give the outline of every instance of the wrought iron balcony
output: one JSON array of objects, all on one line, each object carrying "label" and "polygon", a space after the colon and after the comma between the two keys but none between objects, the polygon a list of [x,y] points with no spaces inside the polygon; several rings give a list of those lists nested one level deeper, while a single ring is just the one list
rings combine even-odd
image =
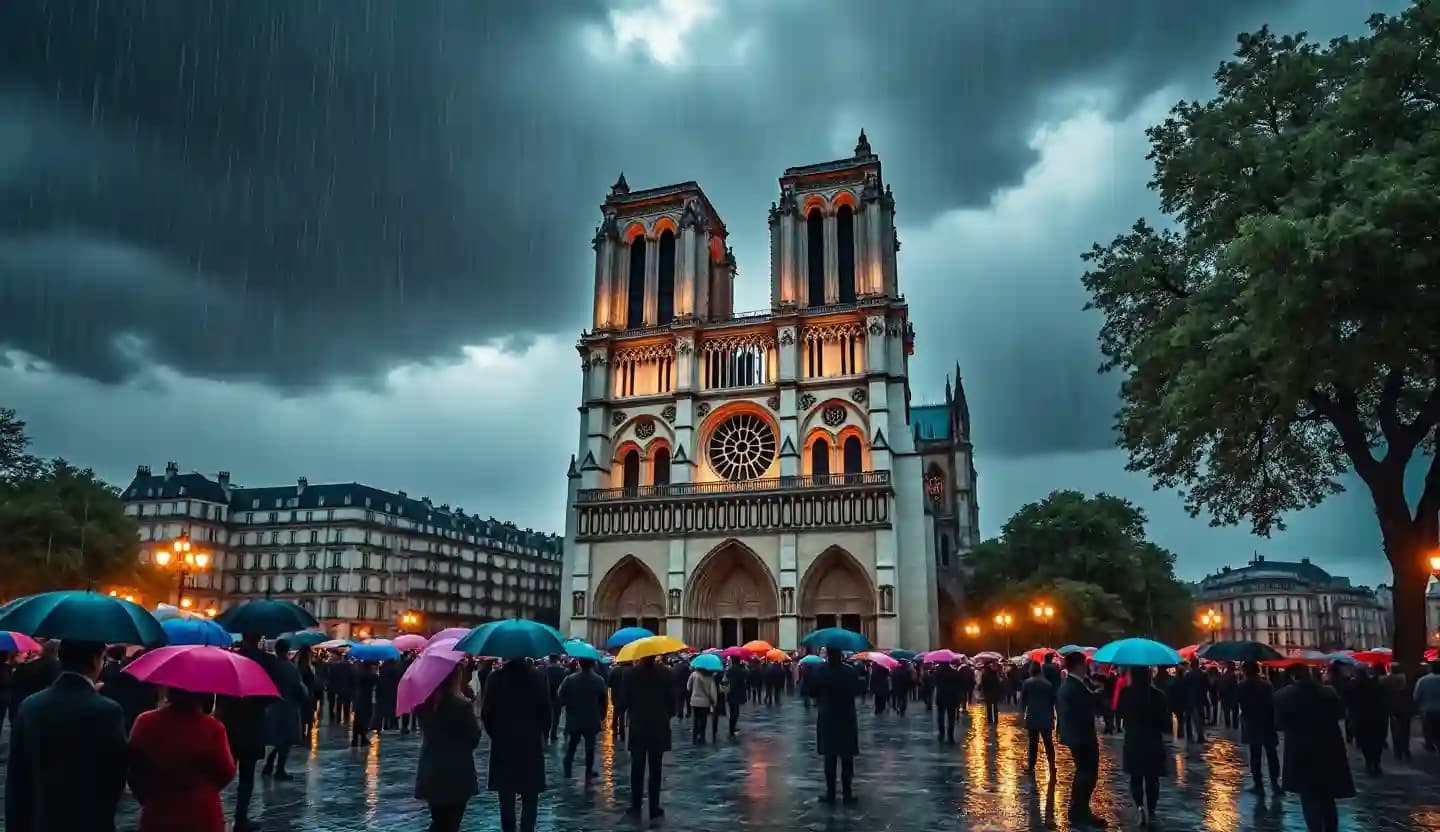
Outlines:
[{"label": "wrought iron balcony", "polygon": [[739,482],[713,482],[581,491],[577,494],[578,540],[595,540],[632,537],[663,537],[681,535],[709,535],[734,532],[803,531],[834,529],[882,528],[890,526],[889,503],[892,493],[890,471],[878,471],[850,474],[787,477]]}]

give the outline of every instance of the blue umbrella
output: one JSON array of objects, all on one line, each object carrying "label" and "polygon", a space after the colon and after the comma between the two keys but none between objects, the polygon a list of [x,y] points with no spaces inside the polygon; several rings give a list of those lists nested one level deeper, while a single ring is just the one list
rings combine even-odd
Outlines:
[{"label": "blue umbrella", "polygon": [[305,646],[313,647],[331,639],[330,635],[314,630],[302,630],[297,632],[287,633],[281,636],[294,650]]},{"label": "blue umbrella", "polygon": [[1141,638],[1128,638],[1111,642],[1101,647],[1092,658],[1095,663],[1125,666],[1172,666],[1182,664],[1184,660],[1174,649],[1155,641]]},{"label": "blue umbrella", "polygon": [[1059,647],[1056,652],[1063,656],[1064,655],[1068,655],[1075,652],[1083,652],[1083,648],[1077,645],[1070,644]]},{"label": "blue umbrella", "polygon": [[715,672],[719,672],[723,670],[722,663],[718,655],[712,654],[703,654],[694,658],[691,662],[691,668],[699,670],[707,670]]},{"label": "blue umbrella", "polygon": [[400,659],[400,651],[391,644],[352,644],[347,654],[349,658],[358,661],[379,661]]},{"label": "blue umbrella", "polygon": [[456,643],[454,650],[472,655],[502,658],[539,658],[566,653],[563,641],[556,629],[536,622],[523,619],[508,619],[484,624],[474,629]]},{"label": "blue umbrella", "polygon": [[652,637],[654,633],[644,627],[626,627],[615,632],[606,642],[606,650],[615,651],[640,638]]},{"label": "blue umbrella", "polygon": [[817,655],[811,654],[812,655],[807,655],[801,658],[799,662],[801,664],[820,664],[825,662],[825,659]]},{"label": "blue umbrella", "polygon": [[814,648],[827,648],[834,647],[847,652],[859,652],[870,649],[870,643],[862,634],[836,626],[817,630],[806,635],[800,642],[803,646]]},{"label": "blue umbrella", "polygon": [[1353,666],[1357,666],[1361,663],[1351,655],[1343,653],[1331,653],[1323,656],[1324,660],[1328,662],[1338,662],[1342,664]]},{"label": "blue umbrella", "polygon": [[170,619],[161,624],[169,645],[200,645],[230,647],[232,643],[230,634],[221,627],[208,619],[194,618],[190,619]]},{"label": "blue umbrella", "polygon": [[275,638],[285,633],[319,626],[317,620],[309,613],[294,603],[266,598],[244,603],[223,612],[215,621],[227,631],[233,633],[255,633],[268,638]]},{"label": "blue umbrella", "polygon": [[34,637],[116,644],[163,645],[166,641],[165,633],[151,614],[138,604],[116,597],[88,591],[55,591],[29,596],[13,601],[0,610],[0,629],[17,632]]},{"label": "blue umbrella", "polygon": [[570,657],[588,659],[599,661],[602,657],[602,653],[597,649],[591,645],[579,639],[572,639],[564,642],[564,650]]}]

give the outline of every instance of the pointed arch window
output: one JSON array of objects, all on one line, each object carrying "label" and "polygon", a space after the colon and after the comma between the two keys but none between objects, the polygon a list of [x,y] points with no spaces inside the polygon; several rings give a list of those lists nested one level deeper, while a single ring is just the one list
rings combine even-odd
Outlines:
[{"label": "pointed arch window", "polygon": [[824,252],[824,226],[822,213],[818,207],[811,209],[807,217],[807,253],[808,257],[807,280],[808,291],[807,296],[807,305],[812,307],[825,305]]},{"label": "pointed arch window", "polygon": [[657,300],[658,324],[664,326],[674,319],[674,294],[676,251],[676,240],[674,232],[668,229],[660,237],[658,248],[658,295]]},{"label": "pointed arch window", "polygon": [[640,458],[637,450],[632,449],[625,454],[622,461],[622,486],[627,489],[636,488],[640,485]]},{"label": "pointed arch window", "polygon": [[854,214],[849,204],[841,206],[836,216],[837,261],[838,271],[838,301],[842,303],[852,302],[856,299],[854,229]]},{"label": "pointed arch window", "polygon": [[857,474],[862,472],[863,458],[861,442],[858,437],[852,435],[845,439],[842,446],[843,465],[845,474]]},{"label": "pointed arch window", "polygon": [[811,475],[816,476],[828,476],[830,472],[830,443],[825,439],[821,438],[812,443],[810,452],[811,458]]},{"label": "pointed arch window", "polygon": [[627,296],[627,328],[637,328],[644,325],[645,286],[646,250],[647,241],[643,235],[637,235],[631,241]]},{"label": "pointed arch window", "polygon": [[671,455],[668,448],[660,448],[653,454],[652,469],[652,484],[656,486],[668,485],[670,481]]}]

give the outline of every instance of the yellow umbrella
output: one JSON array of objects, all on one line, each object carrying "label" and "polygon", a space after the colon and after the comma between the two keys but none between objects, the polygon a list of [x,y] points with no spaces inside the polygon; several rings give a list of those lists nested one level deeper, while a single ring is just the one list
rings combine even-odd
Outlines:
[{"label": "yellow umbrella", "polygon": [[668,636],[661,635],[637,639],[624,646],[615,657],[616,662],[632,662],[643,658],[685,651],[686,646],[682,641]]}]

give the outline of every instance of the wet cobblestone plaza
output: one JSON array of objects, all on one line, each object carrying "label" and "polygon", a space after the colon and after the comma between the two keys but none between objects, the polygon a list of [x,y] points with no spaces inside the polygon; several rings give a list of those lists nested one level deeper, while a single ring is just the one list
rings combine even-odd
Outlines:
[{"label": "wet cobblestone plaza", "polygon": [[[1003,711],[998,729],[988,729],[978,708],[958,729],[956,745],[938,745],[925,707],[914,702],[907,716],[861,714],[862,755],[857,761],[858,806],[827,806],[815,800],[823,791],[822,761],[814,753],[813,713],[792,699],[781,707],[751,709],[742,719],[740,737],[713,745],[691,746],[688,725],[674,724],[675,753],[666,756],[663,826],[697,832],[732,832],[736,829],[793,830],[965,830],[1065,829],[1070,767],[1067,751],[1058,748],[1060,771],[1053,783],[1041,761],[1035,781],[1025,777],[1026,736],[1012,708]],[[366,748],[351,749],[340,727],[324,725],[306,753],[292,753],[293,781],[281,783],[257,778],[255,828],[269,832],[386,832],[427,828],[428,812],[412,795],[419,738],[389,731]],[[1249,792],[1248,768],[1234,732],[1216,728],[1209,744],[1172,743],[1173,772],[1163,781],[1158,820],[1166,830],[1303,830],[1297,798],[1258,797]],[[1414,766],[1387,759],[1383,777],[1366,777],[1357,756],[1352,755],[1359,797],[1340,802],[1342,830],[1440,830],[1440,758],[1418,749]],[[631,829],[638,825],[621,817],[629,798],[627,753],[605,734],[597,751],[598,778],[586,786],[578,759],[575,779],[561,777],[560,743],[554,745],[547,764],[550,788],[540,799],[540,830]],[[1133,829],[1127,777],[1119,770],[1119,737],[1103,737],[1102,778],[1094,801],[1098,815]],[[471,801],[463,829],[498,830],[495,797],[486,792]],[[126,795],[118,829],[133,829],[138,808]],[[476,759],[483,785],[489,749],[483,740]],[[224,797],[228,817],[233,806],[233,784]]]}]

